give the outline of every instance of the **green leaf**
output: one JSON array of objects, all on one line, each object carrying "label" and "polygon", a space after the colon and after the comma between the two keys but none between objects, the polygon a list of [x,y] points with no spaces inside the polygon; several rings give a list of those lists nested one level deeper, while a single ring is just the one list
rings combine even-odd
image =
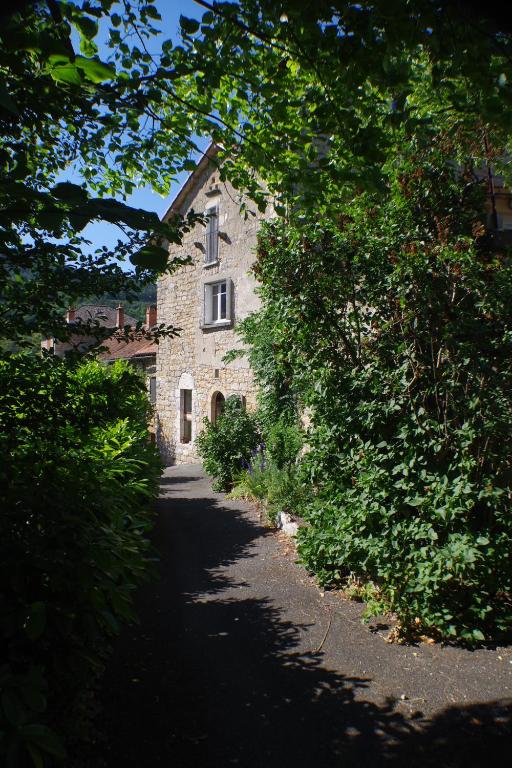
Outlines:
[{"label": "green leaf", "polygon": [[145,269],[153,270],[159,272],[164,271],[168,263],[169,255],[167,250],[158,246],[152,245],[147,245],[130,257],[130,260],[133,265]]},{"label": "green leaf", "polygon": [[88,39],[84,37],[81,37],[80,42],[80,51],[84,56],[89,57],[93,57],[98,54],[98,47],[93,41]]},{"label": "green leaf", "polygon": [[98,23],[89,18],[84,16],[85,17],[78,18],[73,21],[75,25],[79,30],[85,39],[89,40],[93,39],[98,33]]},{"label": "green leaf", "polygon": [[83,82],[81,76],[77,68],[74,64],[69,63],[66,64],[55,66],[50,72],[51,77],[57,82],[75,85],[79,85]]},{"label": "green leaf", "polygon": [[53,66],[70,64],[71,62],[69,54],[60,52],[52,54],[48,57],[48,63]]},{"label": "green leaf", "polygon": [[183,33],[189,35],[193,34],[198,31],[200,25],[199,22],[194,19],[188,18],[182,15],[180,17],[180,26]]},{"label": "green leaf", "polygon": [[85,78],[95,84],[114,79],[116,72],[115,67],[105,63],[96,58],[91,59],[80,56],[76,57],[76,67],[82,71]]},{"label": "green leaf", "polygon": [[157,9],[153,6],[152,5],[148,5],[143,7],[143,9],[147,15],[149,17],[156,20],[160,20],[161,16]]}]

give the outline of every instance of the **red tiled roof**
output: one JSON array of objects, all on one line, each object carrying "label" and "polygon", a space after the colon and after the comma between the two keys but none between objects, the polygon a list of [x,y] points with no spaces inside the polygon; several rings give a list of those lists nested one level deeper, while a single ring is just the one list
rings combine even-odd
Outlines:
[{"label": "red tiled roof", "polygon": [[108,348],[99,355],[99,359],[107,361],[118,359],[130,359],[155,355],[157,351],[157,343],[142,337],[131,341],[127,341],[115,334],[102,342],[102,347]]}]

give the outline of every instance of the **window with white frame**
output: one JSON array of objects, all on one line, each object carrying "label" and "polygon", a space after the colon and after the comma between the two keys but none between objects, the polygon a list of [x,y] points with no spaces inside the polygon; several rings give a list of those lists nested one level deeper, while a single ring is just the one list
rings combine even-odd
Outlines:
[{"label": "window with white frame", "polygon": [[231,282],[228,278],[221,281],[204,284],[204,316],[203,321],[205,325],[228,324],[231,319],[231,292],[232,294]]},{"label": "window with white frame", "polygon": [[205,241],[205,264],[210,264],[218,261],[218,236],[219,232],[218,227],[218,222],[219,218],[218,213],[218,205],[209,207],[206,211],[206,215],[207,219]]}]

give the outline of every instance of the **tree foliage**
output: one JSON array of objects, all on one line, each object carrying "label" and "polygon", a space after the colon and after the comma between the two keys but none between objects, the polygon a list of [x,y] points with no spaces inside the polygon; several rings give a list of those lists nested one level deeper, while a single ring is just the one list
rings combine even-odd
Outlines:
[{"label": "tree foliage", "polygon": [[[163,142],[157,136],[154,121],[145,108],[144,76],[152,59],[145,44],[157,32],[153,22],[160,17],[151,3],[124,3],[114,13],[112,0],[76,3],[52,2],[27,4],[4,20],[0,37],[0,162],[3,168],[0,189],[0,270],[1,304],[0,336],[14,340],[36,331],[65,338],[69,330],[63,322],[61,307],[72,304],[79,296],[124,290],[136,291],[137,285],[180,263],[179,259],[169,264],[166,242],[178,242],[195,216],[183,221],[178,215],[163,224],[155,213],[136,209],[115,198],[131,193],[137,183],[150,182],[164,192],[190,153],[189,127]],[[92,221],[107,222],[118,226],[121,235],[114,252],[102,247],[92,252],[83,230]],[[110,52],[106,60],[100,59],[95,38],[110,23]],[[137,270],[137,281],[121,269],[117,260],[130,257]]]},{"label": "tree foliage", "polygon": [[[480,125],[478,157],[495,161],[511,136],[511,35],[491,19],[463,12],[460,3],[398,0],[367,3],[249,0],[238,3],[198,1],[199,19],[181,17],[179,42],[166,38],[155,52],[155,36],[160,26],[159,12],[151,2],[113,4],[113,0],[70,2],[29,3],[5,21],[1,38],[0,151],[4,180],[0,188],[2,335],[8,338],[38,330],[53,332],[61,319],[55,308],[78,297],[133,287],[105,248],[90,254],[82,230],[93,219],[117,224],[129,239],[116,247],[116,257],[131,256],[142,278],[167,267],[166,241],[177,240],[189,224],[173,216],[165,226],[153,215],[104,196],[126,195],[139,183],[148,183],[165,194],[179,170],[192,170],[198,149],[194,136],[207,136],[221,145],[221,173],[264,208],[272,194],[282,214],[295,196],[305,205],[328,212],[334,200],[357,189],[383,189],[382,164],[404,134],[429,131],[442,123],[447,131]],[[73,182],[61,176],[73,168]],[[99,56],[98,37],[106,41]]]},{"label": "tree foliage", "polygon": [[[327,212],[334,201],[349,191],[365,189],[382,191],[386,178],[381,167],[405,134],[434,132],[442,124],[447,132],[480,125],[490,132],[486,146],[480,133],[478,157],[485,157],[493,148],[499,151],[509,142],[512,124],[510,118],[512,42],[510,30],[493,19],[467,9],[465,3],[402,0],[350,3],[343,0],[298,1],[243,0],[239,3],[198,2],[206,11],[200,23],[184,19],[182,26],[188,65],[195,73],[175,86],[184,84],[197,109],[208,110],[218,116],[213,134],[228,149],[224,171],[245,188],[257,189],[256,170],[270,194],[277,195],[278,210],[284,212],[295,196],[298,203]],[[261,187],[257,197],[263,205],[266,191]]]}]

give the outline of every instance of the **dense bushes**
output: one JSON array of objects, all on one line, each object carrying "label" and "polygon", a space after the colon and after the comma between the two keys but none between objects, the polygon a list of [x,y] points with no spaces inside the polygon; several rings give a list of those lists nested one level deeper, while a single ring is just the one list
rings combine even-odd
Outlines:
[{"label": "dense bushes", "polygon": [[280,512],[294,513],[302,507],[304,500],[308,495],[307,489],[301,482],[299,474],[298,457],[303,444],[303,435],[297,425],[282,417],[274,423],[268,422],[266,410],[262,408],[257,414],[264,441],[254,453],[249,463],[235,477],[235,486],[232,492],[234,497],[256,500],[263,503],[266,515],[269,521],[275,524]]},{"label": "dense bushes", "polygon": [[203,462],[206,472],[214,478],[214,489],[219,490],[227,490],[232,486],[234,478],[241,470],[244,464],[248,464],[260,441],[259,431],[254,416],[245,410],[240,399],[236,396],[231,396],[226,400],[223,412],[214,423],[205,418],[203,430],[196,439],[196,445]]},{"label": "dense bushes", "polygon": [[282,511],[294,511],[300,504],[304,495],[303,489],[298,480],[295,462],[303,443],[301,431],[287,413],[273,423],[267,410],[262,407],[255,415],[246,411],[238,397],[234,396],[227,399],[224,411],[214,423],[204,419],[204,429],[195,440],[206,471],[213,477],[215,490],[231,490],[234,497],[248,498],[264,502],[269,520],[274,523],[278,513]]},{"label": "dense bushes", "polygon": [[105,637],[117,631],[119,622],[133,619],[131,592],[144,576],[151,553],[145,535],[152,521],[147,504],[156,492],[160,463],[147,439],[148,402],[141,379],[123,362],[106,369],[96,363],[74,364],[49,357],[42,359],[14,356],[0,361],[0,441],[2,460],[0,468],[0,569],[0,631],[1,661],[0,754],[8,766],[49,765],[64,755],[64,743],[81,737],[86,721],[82,713],[87,690],[98,669]]},{"label": "dense bushes", "polygon": [[242,328],[265,400],[282,401],[283,386],[311,416],[307,450],[300,464],[300,479],[309,481],[310,497],[300,510],[310,524],[299,532],[300,557],[325,585],[355,577],[373,581],[381,598],[378,608],[395,610],[404,632],[413,630],[470,643],[503,637],[512,631],[512,534],[510,457],[512,453],[512,274],[507,249],[494,247],[485,234],[485,190],[470,168],[457,170],[452,160],[458,150],[445,135],[418,147],[411,143],[388,169],[389,194],[378,197],[364,192],[340,207],[331,220],[308,221],[304,216],[286,226],[281,223],[268,224],[260,240],[256,274],[261,283],[262,308]]}]

